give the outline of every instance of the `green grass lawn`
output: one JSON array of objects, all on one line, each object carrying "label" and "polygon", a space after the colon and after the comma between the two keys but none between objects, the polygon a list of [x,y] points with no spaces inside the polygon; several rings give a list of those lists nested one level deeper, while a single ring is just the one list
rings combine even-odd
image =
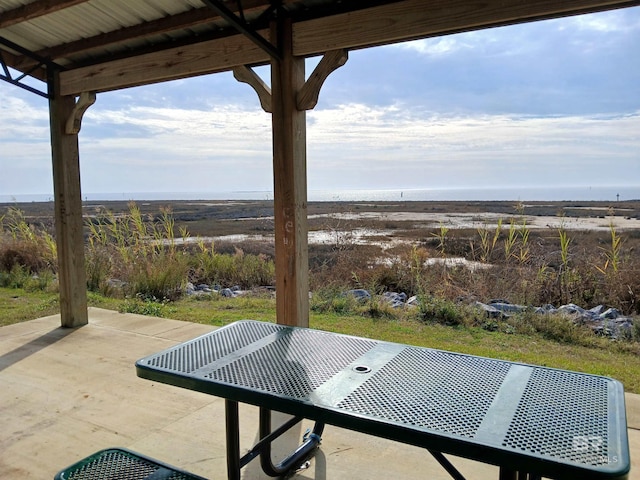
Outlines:
[{"label": "green grass lawn", "polygon": [[[618,342],[599,339],[589,346],[562,343],[545,338],[538,334],[491,332],[478,327],[457,326],[453,327],[407,320],[374,319],[355,315],[321,314],[311,311],[310,323],[312,328],[470,354],[609,376],[621,380],[627,392],[640,393],[640,351],[638,343]],[[109,298],[90,293],[89,305],[120,311],[154,314],[175,319],[214,325],[224,325],[240,319],[275,321],[275,300],[267,297],[261,298],[240,297],[236,298],[186,299],[167,304],[156,304]],[[27,292],[21,289],[0,288],[0,326],[7,325],[58,313],[59,307],[57,294],[44,292]]]}]

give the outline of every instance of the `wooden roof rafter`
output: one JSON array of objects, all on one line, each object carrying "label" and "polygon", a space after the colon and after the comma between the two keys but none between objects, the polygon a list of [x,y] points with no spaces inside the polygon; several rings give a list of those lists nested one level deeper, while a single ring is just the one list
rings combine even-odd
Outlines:
[{"label": "wooden roof rafter", "polygon": [[86,2],[87,0],[61,0],[57,1],[45,0],[37,0],[32,2],[2,13],[0,20],[0,28],[8,27],[22,22],[27,21],[55,12]]},{"label": "wooden roof rafter", "polygon": [[[54,60],[58,58],[68,57],[98,49],[136,40],[142,38],[167,34],[176,30],[192,28],[219,20],[220,16],[208,7],[202,7],[178,14],[169,16],[108,32],[43,49],[34,53],[40,56]],[[261,12],[264,7],[264,2],[260,0],[242,0],[243,10],[249,14],[253,14],[257,11]],[[15,60],[15,69],[27,68],[34,63],[28,58],[24,57]]]}]

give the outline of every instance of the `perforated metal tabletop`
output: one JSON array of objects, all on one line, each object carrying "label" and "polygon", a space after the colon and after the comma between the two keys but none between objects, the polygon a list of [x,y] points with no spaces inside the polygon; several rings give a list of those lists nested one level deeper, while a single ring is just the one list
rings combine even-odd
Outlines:
[{"label": "perforated metal tabletop", "polygon": [[609,378],[348,336],[332,333],[252,321],[241,321],[138,361],[135,366],[140,377],[174,385],[422,447],[498,465],[506,470],[519,471],[552,478],[625,478],[630,466],[623,389],[619,382]]}]

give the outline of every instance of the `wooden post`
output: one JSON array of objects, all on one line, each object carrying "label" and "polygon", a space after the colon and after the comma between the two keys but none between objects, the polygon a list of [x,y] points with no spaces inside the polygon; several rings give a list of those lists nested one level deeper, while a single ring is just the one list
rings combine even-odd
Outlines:
[{"label": "wooden post", "polygon": [[309,327],[308,249],[306,151],[306,111],[298,111],[296,104],[296,94],[305,83],[305,58],[295,58],[292,53],[292,28],[290,19],[283,19],[272,23],[271,34],[272,41],[277,43],[282,55],[282,60],[272,60],[271,67],[273,156],[275,235],[277,318],[278,324]]},{"label": "wooden post", "polygon": [[59,96],[60,87],[59,72],[51,72],[49,76],[49,92],[51,96],[49,104],[50,116],[50,127],[52,154],[55,212],[55,226],[58,260],[58,276],[60,296],[61,323],[63,327],[77,327],[88,323],[82,208],[80,181],[78,133],[66,133],[66,126],[69,118],[73,115],[76,104],[73,96]]}]

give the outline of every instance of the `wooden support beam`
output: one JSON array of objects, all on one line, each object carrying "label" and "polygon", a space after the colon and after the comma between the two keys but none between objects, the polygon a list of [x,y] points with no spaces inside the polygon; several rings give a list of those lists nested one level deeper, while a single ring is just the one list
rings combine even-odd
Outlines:
[{"label": "wooden support beam", "polygon": [[481,2],[442,0],[405,0],[294,24],[294,56],[308,56],[341,48],[348,49],[369,47],[434,36],[550,18],[554,18],[636,5],[640,4],[637,0],[628,1],[623,0],[488,0]]},{"label": "wooden support beam", "polygon": [[309,323],[308,249],[306,155],[306,112],[297,110],[296,101],[296,94],[305,82],[305,62],[303,58],[295,58],[292,54],[292,32],[290,20],[284,19],[279,26],[274,22],[272,29],[272,39],[279,39],[283,60],[272,60],[272,111],[275,237],[276,291],[277,313],[277,322],[281,324],[308,327]]},{"label": "wooden support beam", "polygon": [[241,66],[233,69],[233,74],[235,79],[240,82],[249,84],[258,95],[261,106],[265,112],[272,113],[272,97],[271,90],[259,76],[250,68],[246,66]]},{"label": "wooden support beam", "polygon": [[82,92],[80,95],[71,114],[67,120],[65,131],[66,134],[71,134],[76,135],[80,132],[82,119],[83,115],[89,107],[95,103],[96,99],[96,94],[93,92]]},{"label": "wooden support beam", "polygon": [[58,260],[58,277],[60,297],[61,322],[63,327],[77,327],[88,323],[82,208],[79,161],[78,134],[74,133],[70,134],[66,132],[66,126],[69,119],[73,114],[76,104],[74,96],[60,96],[60,80],[58,72],[52,72],[49,81],[49,90],[52,95],[49,104],[55,210],[55,226]]},{"label": "wooden support beam", "polygon": [[321,87],[329,75],[338,68],[344,65],[348,59],[348,55],[345,50],[341,49],[326,53],[314,70],[297,95],[297,108],[300,110],[309,110],[314,108],[317,104]]},{"label": "wooden support beam", "polygon": [[241,34],[219,39],[206,41],[195,45],[189,45],[104,63],[98,65],[61,72],[61,95],[78,95],[84,91],[102,92],[122,88],[136,86],[204,74],[230,70],[235,67],[269,62],[269,55]]},{"label": "wooden support beam", "polygon": [[0,18],[0,28],[5,28],[15,24],[33,19],[45,15],[88,1],[88,0],[37,0],[11,10],[3,12]]},{"label": "wooden support beam", "polygon": [[[160,35],[180,29],[189,28],[219,20],[219,15],[206,6],[181,13],[134,25],[108,32],[43,49],[36,52],[38,55],[52,60],[110,46],[151,35]],[[245,14],[264,10],[264,2],[260,0],[242,0],[242,6]],[[21,57],[14,66],[22,71],[36,64],[31,58]],[[237,4],[231,6],[232,11],[237,11]]]}]

